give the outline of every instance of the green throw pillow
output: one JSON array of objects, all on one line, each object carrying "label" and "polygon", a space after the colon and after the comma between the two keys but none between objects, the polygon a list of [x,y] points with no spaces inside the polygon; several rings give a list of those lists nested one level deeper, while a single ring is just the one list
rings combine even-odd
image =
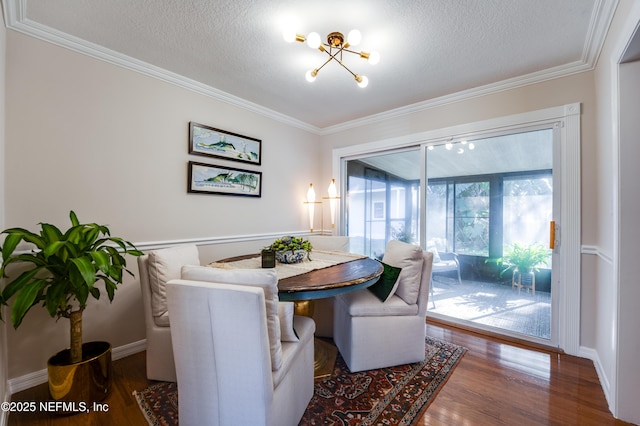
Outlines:
[{"label": "green throw pillow", "polygon": [[391,266],[380,261],[384,269],[382,274],[377,282],[368,288],[375,295],[383,302],[386,302],[394,293],[398,284],[398,278],[401,271],[401,268]]}]

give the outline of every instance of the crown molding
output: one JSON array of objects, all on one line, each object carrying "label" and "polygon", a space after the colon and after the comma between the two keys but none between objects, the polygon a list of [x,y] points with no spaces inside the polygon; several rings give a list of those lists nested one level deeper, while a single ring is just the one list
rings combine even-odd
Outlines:
[{"label": "crown molding", "polygon": [[273,110],[251,102],[181,75],[114,51],[28,19],[24,15],[27,0],[8,0],[4,1],[5,9],[5,19],[7,28],[100,60],[164,81],[214,99],[249,111],[300,129],[316,134],[320,131],[320,128],[309,124]]},{"label": "crown molding", "polygon": [[391,110],[321,129],[319,134],[323,135],[335,133],[357,127],[369,125],[384,120],[393,119],[449,104],[497,93],[508,90],[538,83],[592,70],[595,64],[586,64],[580,60],[572,63],[494,83],[454,93],[408,105]]},{"label": "crown molding", "polygon": [[445,105],[559,78],[587,71],[594,69],[619,0],[596,0],[589,27],[581,60],[571,63],[486,85],[415,103],[358,119],[322,128],[310,124],[169,71],[78,38],[27,19],[25,13],[27,0],[5,0],[3,4],[5,23],[8,28],[69,49],[161,80],[217,100],[252,112],[274,120],[321,136],[371,124],[375,122],[397,118]]},{"label": "crown molding", "polygon": [[583,52],[583,62],[590,65],[595,68],[598,59],[606,38],[607,33],[620,0],[596,0],[590,22]]}]

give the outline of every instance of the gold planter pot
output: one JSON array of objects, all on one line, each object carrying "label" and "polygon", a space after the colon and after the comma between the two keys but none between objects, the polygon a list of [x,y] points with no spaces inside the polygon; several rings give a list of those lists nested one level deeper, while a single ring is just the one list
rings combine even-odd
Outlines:
[{"label": "gold planter pot", "polygon": [[48,361],[48,374],[50,395],[54,400],[68,402],[70,410],[64,411],[78,411],[77,408],[88,407],[94,402],[105,399],[111,386],[112,375],[111,346],[108,342],[96,341],[83,343],[83,361],[76,363],[70,363],[70,350],[66,349],[51,357]]}]

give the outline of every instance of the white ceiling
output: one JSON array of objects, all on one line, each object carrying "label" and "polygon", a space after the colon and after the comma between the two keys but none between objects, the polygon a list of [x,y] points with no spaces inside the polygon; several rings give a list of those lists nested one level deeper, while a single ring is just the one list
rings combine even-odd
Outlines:
[{"label": "white ceiling", "polygon": [[[451,147],[447,148],[445,144],[432,145],[427,152],[427,179],[466,176],[473,176],[503,173],[546,170],[553,170],[553,130],[549,128],[488,137],[468,138],[452,141]],[[419,180],[421,173],[421,161],[420,149],[416,148],[358,158],[358,161],[406,180]]]},{"label": "white ceiling", "polygon": [[[591,69],[599,52],[617,0],[357,0],[353,1],[193,0],[3,0],[5,18],[9,27],[145,72],[202,90],[213,96],[241,104],[318,131],[393,110],[428,104],[460,96],[532,82]],[[298,20],[298,33],[319,32],[324,40],[328,32],[359,29],[364,37],[357,49],[380,51],[381,62],[374,67],[354,55],[345,56],[344,61],[354,72],[369,76],[369,86],[364,89],[358,87],[349,73],[333,62],[324,67],[313,84],[306,82],[304,72],[321,64],[327,56],[300,43],[286,44],[282,36],[283,23],[292,17]]]}]

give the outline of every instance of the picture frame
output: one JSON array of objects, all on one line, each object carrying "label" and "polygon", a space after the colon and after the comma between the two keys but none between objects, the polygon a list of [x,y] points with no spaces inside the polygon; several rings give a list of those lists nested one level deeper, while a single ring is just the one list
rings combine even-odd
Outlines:
[{"label": "picture frame", "polygon": [[262,140],[230,132],[194,122],[189,122],[189,154],[199,155],[220,158],[229,160],[261,165]]},{"label": "picture frame", "polygon": [[218,165],[201,163],[190,161],[188,164],[188,182],[187,193],[195,193],[225,195],[256,197],[261,197],[262,179],[262,172],[241,169]]}]

